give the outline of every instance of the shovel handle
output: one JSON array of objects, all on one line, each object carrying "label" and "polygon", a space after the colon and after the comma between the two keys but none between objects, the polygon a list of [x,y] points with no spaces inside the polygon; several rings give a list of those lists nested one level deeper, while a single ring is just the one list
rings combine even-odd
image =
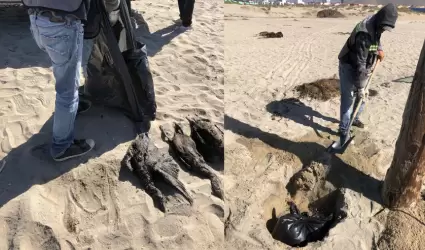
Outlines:
[{"label": "shovel handle", "polygon": [[[356,117],[362,103],[364,98],[362,97],[359,99],[356,98],[355,102],[355,106],[350,121],[350,125],[349,123],[348,129],[351,129],[352,124],[354,121],[355,117]],[[365,93],[367,91],[370,83],[378,65],[379,65],[380,60],[376,60],[370,76],[368,79],[368,80],[364,89],[365,89]]]},{"label": "shovel handle", "polygon": [[378,65],[379,65],[380,61],[379,59],[376,59],[375,64],[372,70],[370,77],[368,79],[367,83],[365,87],[365,91],[367,91],[370,83],[375,72]]}]

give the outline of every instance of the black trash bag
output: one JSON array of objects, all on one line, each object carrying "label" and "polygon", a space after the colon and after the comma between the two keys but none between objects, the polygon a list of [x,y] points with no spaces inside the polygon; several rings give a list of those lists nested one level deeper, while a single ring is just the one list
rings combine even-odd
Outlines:
[{"label": "black trash bag", "polygon": [[143,84],[136,84],[134,85],[136,93],[139,93],[138,97],[139,96],[141,104],[140,108],[145,116],[151,120],[155,120],[156,116],[156,111],[157,107],[155,97],[154,87],[152,74],[149,68],[146,45],[139,42],[135,42],[135,48],[127,51],[123,52],[123,56],[129,70],[133,82],[138,82]]},{"label": "black trash bag", "polygon": [[87,66],[88,78],[85,83],[83,90],[84,95],[89,98],[92,102],[114,108],[120,109],[128,116],[132,117],[132,111],[123,85],[123,81],[121,80],[109,54],[109,50],[107,45],[104,40],[106,39],[102,32],[95,40],[91,57]]},{"label": "black trash bag", "polygon": [[293,247],[302,247],[308,244],[306,243],[322,240],[327,234],[331,227],[334,222],[335,216],[332,214],[325,216],[319,214],[315,214],[310,217],[307,212],[300,213],[300,212],[294,203],[290,202],[290,213],[282,216],[279,218],[273,230],[272,234],[273,238]]},{"label": "black trash bag", "polygon": [[149,67],[146,46],[135,39],[133,28],[130,19],[129,9],[125,1],[121,1],[119,12],[119,18],[113,26],[111,23],[109,17],[104,10],[103,1],[99,1],[99,6],[101,19],[100,23],[101,29],[94,41],[94,47],[87,68],[88,78],[80,92],[84,96],[97,104],[120,109],[125,114],[138,124],[137,129],[141,132],[146,132],[150,127],[150,121],[155,120],[156,116],[156,105],[153,78]]}]

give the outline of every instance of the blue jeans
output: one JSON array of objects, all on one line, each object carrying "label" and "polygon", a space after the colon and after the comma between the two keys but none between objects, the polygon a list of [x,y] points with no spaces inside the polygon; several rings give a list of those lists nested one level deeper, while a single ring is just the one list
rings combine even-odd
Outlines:
[{"label": "blue jeans", "polygon": [[[57,157],[63,154],[72,143],[74,139],[74,124],[79,102],[78,88],[80,85],[80,67],[82,66],[84,29],[80,20],[76,20],[68,19],[63,22],[51,22],[49,18],[40,14],[40,12],[36,12],[30,15],[31,31],[36,44],[44,51],[48,54],[51,60],[53,73],[56,81],[55,87],[56,91],[55,111],[53,117],[53,140],[51,150],[51,156]],[[89,60],[90,53],[83,58]],[[92,46],[93,42],[89,40],[87,44]],[[91,48],[84,51],[87,53],[91,52]],[[87,62],[83,65],[87,66]]]},{"label": "blue jeans", "polygon": [[[339,66],[340,88],[341,97],[340,112],[340,122],[339,129],[342,134],[346,134],[349,132],[348,129],[352,112],[351,107],[353,105],[354,97],[354,92],[356,88],[353,83],[354,76],[355,72],[351,65],[342,63],[340,61]],[[358,120],[361,113],[364,109],[365,102],[363,101],[355,118],[355,120]]]}]

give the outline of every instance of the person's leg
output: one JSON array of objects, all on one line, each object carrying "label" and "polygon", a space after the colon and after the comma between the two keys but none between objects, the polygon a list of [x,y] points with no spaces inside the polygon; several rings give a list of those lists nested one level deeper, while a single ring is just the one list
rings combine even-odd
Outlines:
[{"label": "person's leg", "polygon": [[183,12],[180,13],[183,13],[181,17],[183,27],[190,27],[192,24],[192,20],[193,12],[194,8],[195,0],[186,0],[184,4]]},{"label": "person's leg", "polygon": [[178,0],[179,14],[180,19],[182,20],[183,18],[184,8],[186,0]]},{"label": "person's leg", "polygon": [[339,130],[340,134],[345,136],[349,133],[348,128],[351,116],[351,107],[353,103],[354,98],[353,91],[354,88],[352,82],[353,81],[352,76],[353,76],[351,67],[352,66],[340,63],[339,67],[340,87],[341,98],[340,109],[340,119]]},{"label": "person's leg", "polygon": [[359,119],[360,114],[364,111],[365,103],[366,102],[362,101],[361,105],[357,114],[354,121],[353,122],[353,126],[359,127],[360,128],[364,128],[365,126],[363,122]]},{"label": "person's leg", "polygon": [[51,150],[51,155],[55,160],[60,161],[82,155],[91,150],[94,146],[94,140],[74,140],[74,123],[79,101],[78,89],[80,82],[80,71],[82,54],[83,36],[83,27],[80,20],[67,20],[60,22],[53,22],[47,17],[36,13],[31,19],[33,32],[37,37],[35,40],[39,42],[39,46],[48,54],[52,62],[53,73],[56,80],[56,96],[55,111],[53,117],[53,142]]}]

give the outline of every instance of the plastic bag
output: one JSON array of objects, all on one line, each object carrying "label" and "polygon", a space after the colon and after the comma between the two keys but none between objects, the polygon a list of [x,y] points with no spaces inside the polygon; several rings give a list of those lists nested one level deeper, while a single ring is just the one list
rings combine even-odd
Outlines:
[{"label": "plastic bag", "polygon": [[121,2],[119,13],[119,17],[113,18],[115,20],[112,25],[110,18],[100,5],[102,19],[101,22],[102,28],[99,34],[94,41],[94,45],[88,65],[88,78],[81,92],[89,99],[95,103],[119,109],[135,122],[140,133],[150,129],[150,121],[155,120],[156,114],[156,105],[153,79],[149,66],[146,48],[146,45],[136,41],[132,25],[130,22],[129,11],[128,7],[125,2]]},{"label": "plastic bag", "polygon": [[273,238],[293,247],[301,247],[307,245],[308,242],[312,242],[316,241],[321,240],[325,237],[329,230],[334,218],[333,214],[328,216],[324,216],[317,214],[310,216],[306,213],[300,213],[300,212],[294,203],[290,203],[290,213],[282,216],[278,219],[277,223],[274,228],[272,234]]},{"label": "plastic bag", "polygon": [[157,107],[155,99],[155,96],[153,78],[149,66],[146,48],[146,45],[139,42],[135,42],[135,48],[123,52],[123,56],[127,65],[130,74],[133,81],[134,85],[135,90],[138,94],[140,104],[140,108],[142,111],[145,117],[147,117],[151,120],[155,120],[156,116],[156,111]]}]

